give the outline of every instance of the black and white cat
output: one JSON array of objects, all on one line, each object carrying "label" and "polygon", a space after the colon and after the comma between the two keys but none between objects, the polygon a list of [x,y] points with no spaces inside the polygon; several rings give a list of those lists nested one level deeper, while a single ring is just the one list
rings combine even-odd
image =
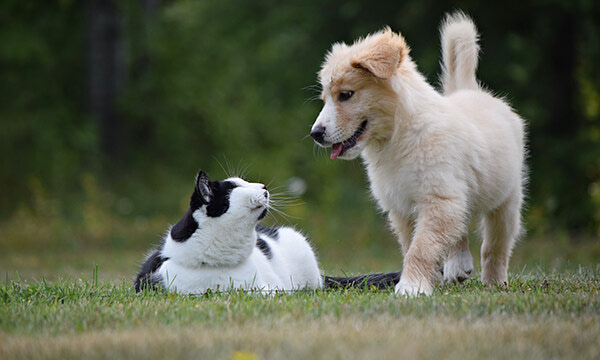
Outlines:
[{"label": "black and white cat", "polygon": [[268,212],[270,195],[263,184],[247,182],[239,178],[229,178],[223,181],[211,181],[205,172],[200,171],[197,176],[188,211],[176,225],[172,226],[158,247],[145,261],[134,283],[136,293],[147,287],[161,287],[169,291],[185,294],[200,294],[210,289],[220,291],[236,289],[268,291],[277,290],[317,289],[323,287],[323,281],[314,252],[304,236],[290,227],[268,228],[258,225]]}]

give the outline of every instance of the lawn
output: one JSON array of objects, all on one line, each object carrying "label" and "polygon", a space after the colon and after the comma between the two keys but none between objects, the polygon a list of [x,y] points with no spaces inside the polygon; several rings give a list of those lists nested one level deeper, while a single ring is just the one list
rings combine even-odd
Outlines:
[{"label": "lawn", "polygon": [[[133,294],[129,283],[141,254],[133,252],[95,252],[83,254],[0,256],[5,277],[0,283],[0,359],[134,358],[285,359],[353,359],[443,358],[447,359],[514,358],[540,359],[557,358],[596,359],[600,357],[600,270],[594,250],[596,242],[579,245],[593,256],[584,257],[586,251],[567,253],[571,257],[580,257],[583,264],[553,260],[548,251],[540,251],[538,258],[522,258],[529,252],[525,244],[512,269],[508,288],[487,288],[477,280],[470,280],[462,284],[439,287],[432,296],[409,299],[395,297],[392,291],[350,290],[280,293],[269,296],[242,293],[208,294],[200,296],[181,296],[158,293]],[[367,268],[371,263],[364,257],[355,258],[355,268]],[[323,268],[339,273],[339,264],[327,262]],[[98,268],[89,263],[90,259],[104,264]],[[524,260],[541,265],[525,266]],[[21,275],[9,269],[18,269]]]}]

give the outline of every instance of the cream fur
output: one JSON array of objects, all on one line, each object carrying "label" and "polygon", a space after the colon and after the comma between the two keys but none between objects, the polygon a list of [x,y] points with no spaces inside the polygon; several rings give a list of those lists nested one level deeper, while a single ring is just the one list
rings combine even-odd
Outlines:
[{"label": "cream fur", "polygon": [[[370,180],[372,193],[382,210],[388,214],[391,226],[398,237],[405,257],[401,280],[395,290],[400,295],[431,294],[439,278],[439,270],[444,262],[444,280],[461,281],[471,276],[473,264],[468,247],[467,231],[471,220],[481,221],[482,247],[481,251],[482,281],[486,284],[506,284],[509,258],[514,244],[521,231],[521,208],[523,200],[525,146],[524,141],[524,122],[505,101],[480,88],[475,77],[478,50],[476,29],[471,20],[461,13],[446,17],[441,29],[443,54],[442,95],[431,86],[418,71],[403,38],[389,29],[370,35],[352,45],[335,44],[327,55],[319,76],[323,89],[324,106],[312,129],[323,127],[324,133],[319,145],[326,146],[342,142],[351,136],[364,120],[368,121],[366,129],[353,146],[339,157],[350,160],[361,154]],[[343,91],[354,91],[354,96],[342,102],[338,95]]]}]

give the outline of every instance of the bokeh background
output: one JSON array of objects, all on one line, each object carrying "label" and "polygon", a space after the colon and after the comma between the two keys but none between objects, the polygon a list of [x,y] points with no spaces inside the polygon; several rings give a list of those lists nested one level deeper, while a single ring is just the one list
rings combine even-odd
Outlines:
[{"label": "bokeh background", "polygon": [[[368,184],[361,162],[330,161],[326,150],[318,149],[307,135],[320,109],[316,76],[324,55],[333,42],[350,41],[388,25],[405,36],[421,72],[436,85],[440,58],[438,25],[446,12],[461,9],[473,17],[481,33],[480,81],[505,99],[528,121],[530,179],[527,206],[524,212],[527,234],[515,250],[512,272],[536,265],[546,269],[600,262],[600,3],[594,0],[446,1],[421,0],[393,1],[265,1],[53,0],[49,1],[5,0],[0,3],[0,187],[0,273],[8,277],[52,278],[90,274],[97,265],[101,279],[132,278],[144,253],[159,240],[164,231],[184,213],[196,171],[201,168],[217,179],[240,173],[249,180],[269,183],[274,192],[286,193],[292,201],[280,204],[287,217],[273,215],[266,223],[291,224],[309,235],[326,270],[337,272],[397,270],[402,265],[398,245],[368,192]],[[475,252],[480,244],[476,239],[471,244]]]}]

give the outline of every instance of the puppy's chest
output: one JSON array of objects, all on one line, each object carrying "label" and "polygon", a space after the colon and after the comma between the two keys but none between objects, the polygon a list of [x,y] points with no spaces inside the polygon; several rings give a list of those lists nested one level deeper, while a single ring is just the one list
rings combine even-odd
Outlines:
[{"label": "puppy's chest", "polygon": [[404,171],[400,168],[390,167],[368,167],[368,172],[371,183],[371,190],[379,205],[386,213],[393,210],[409,217],[414,211],[414,195],[417,190],[418,181],[415,177],[414,173]]}]

